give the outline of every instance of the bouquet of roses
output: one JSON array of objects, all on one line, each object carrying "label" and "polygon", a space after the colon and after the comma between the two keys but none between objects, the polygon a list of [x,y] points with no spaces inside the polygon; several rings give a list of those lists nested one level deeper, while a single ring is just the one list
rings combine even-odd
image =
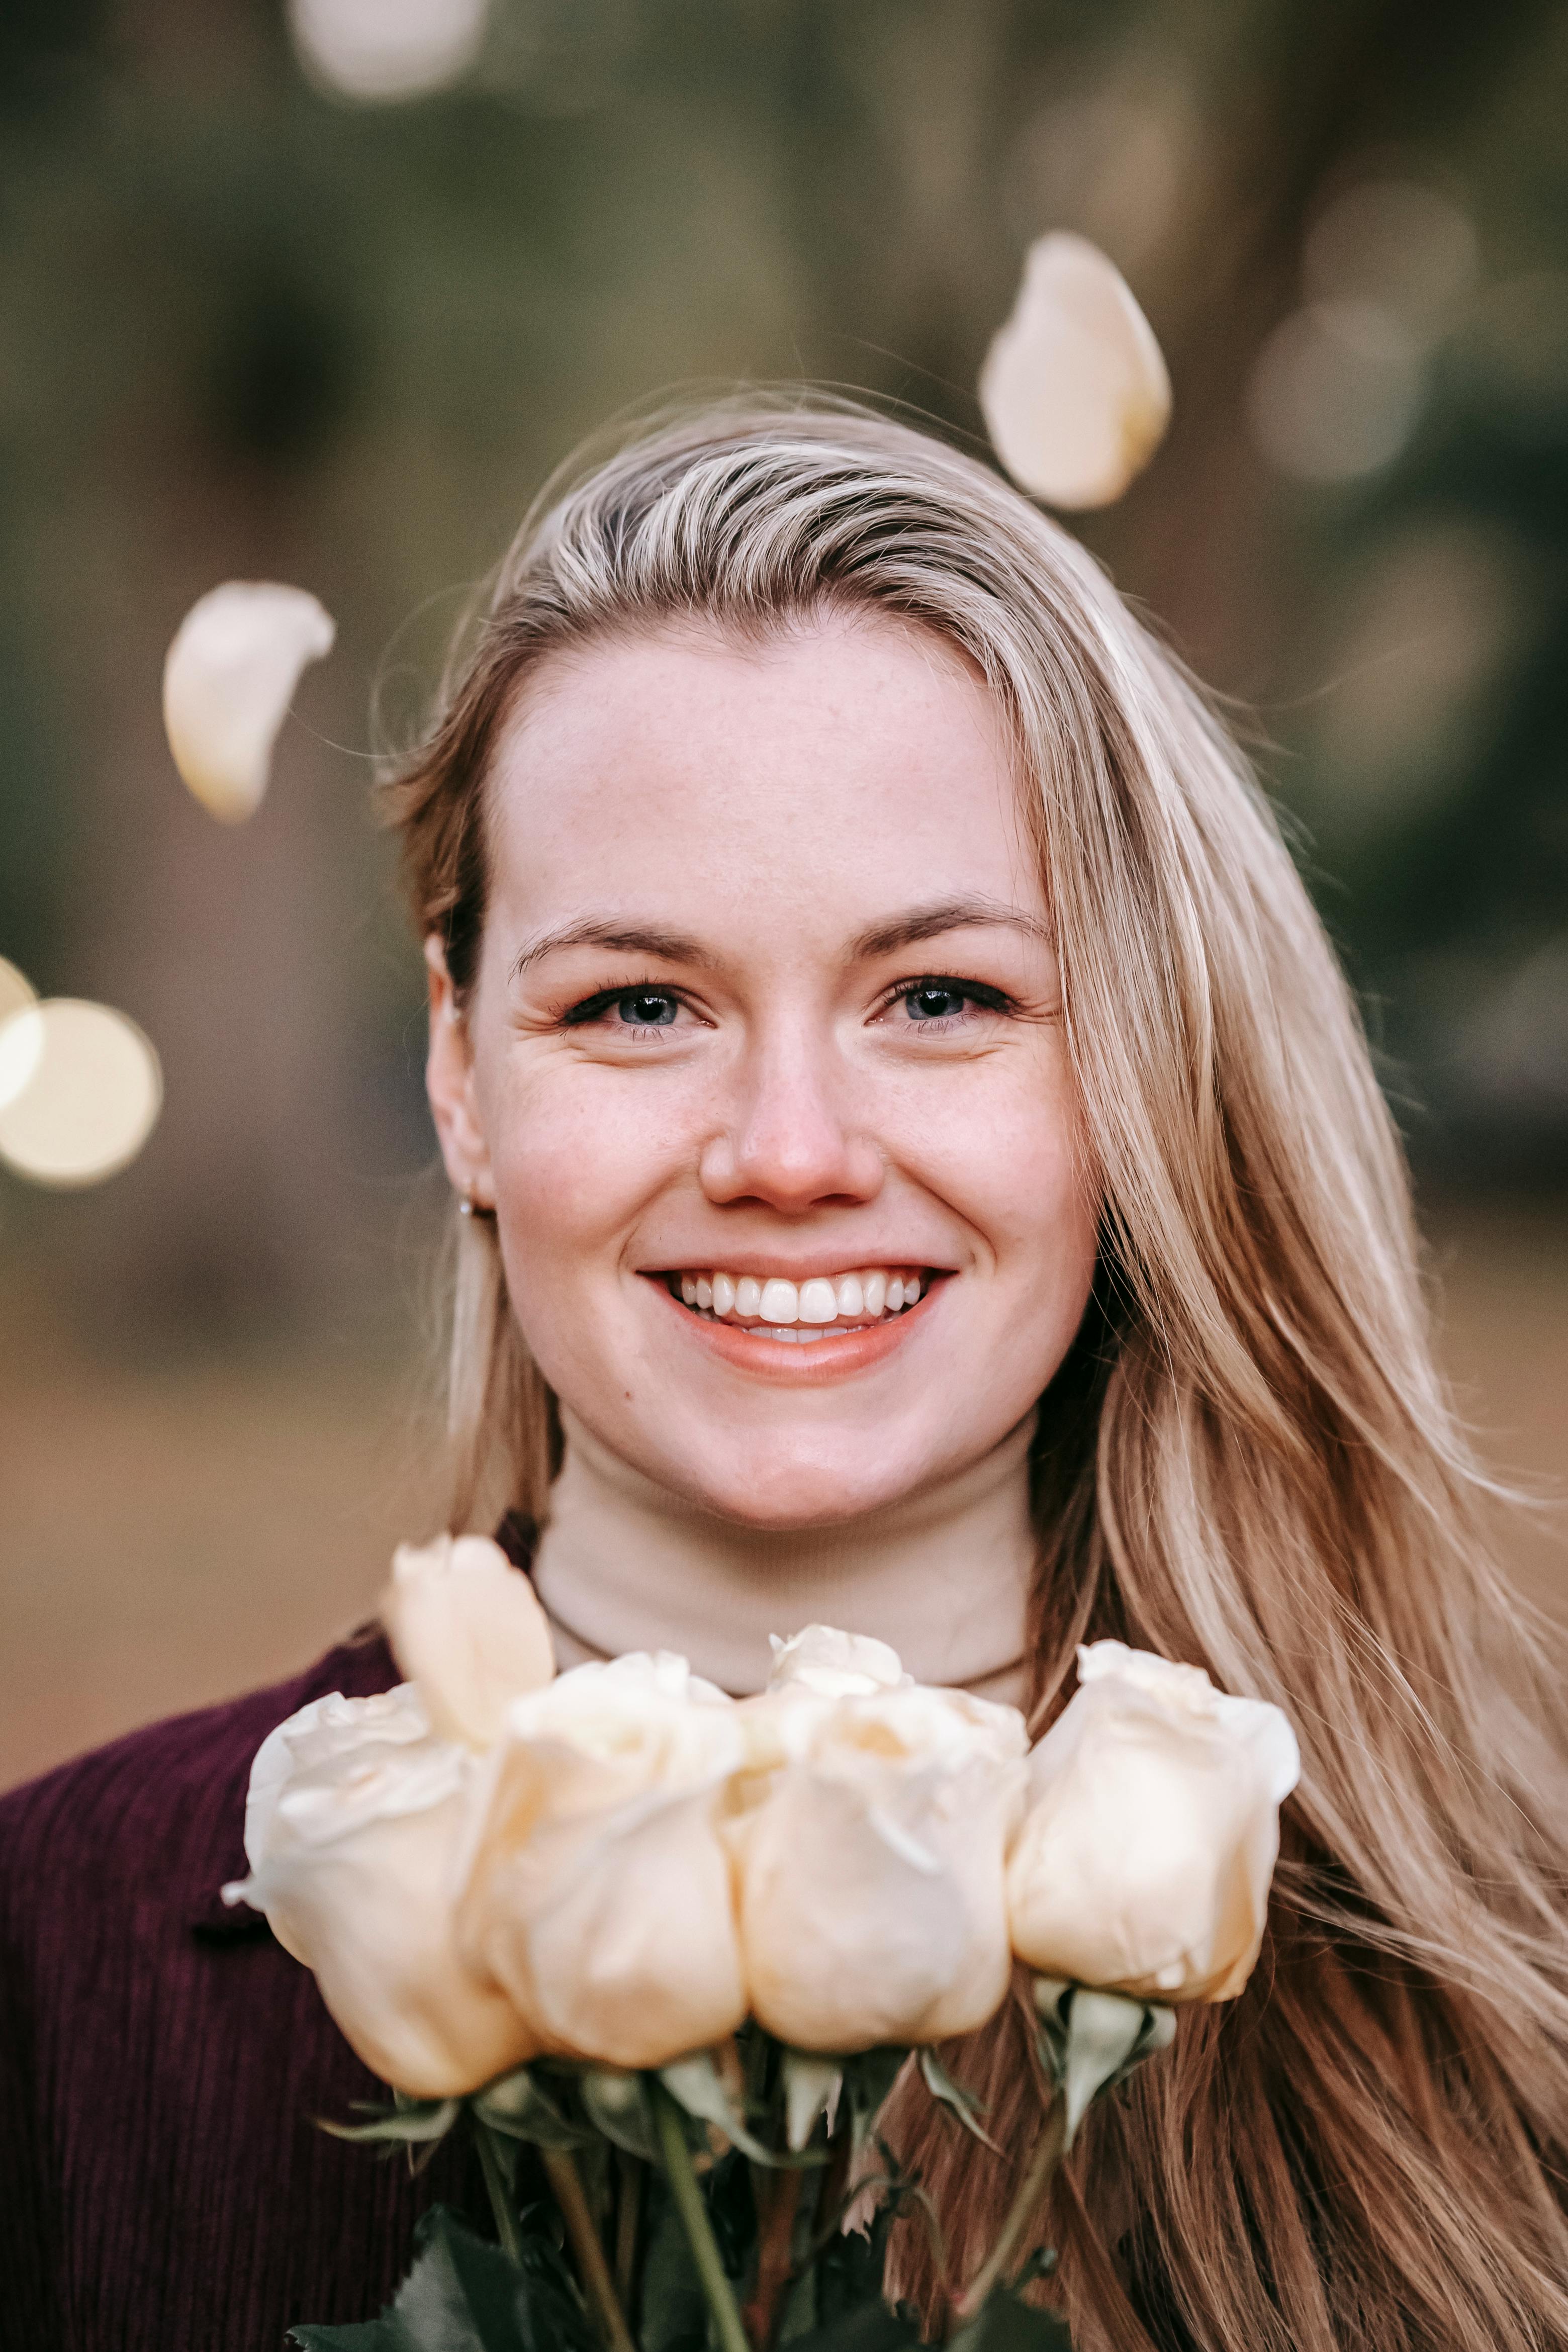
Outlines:
[{"label": "bouquet of roses", "polygon": [[[768,1691],[736,1702],[666,1653],[554,1672],[547,1626],[530,1586],[484,1538],[400,1550],[382,1611],[406,1683],[380,1697],[319,1699],[274,1730],[255,1758],[245,1826],[250,1877],[225,1892],[265,1911],[280,1943],[312,1969],[333,2018],[392,2096],[368,2124],[328,2126],[424,2155],[459,2123],[474,2132],[499,2243],[481,2240],[439,2208],[425,2218],[414,2267],[380,2322],[295,2329],[298,2345],[349,2352],[890,2352],[920,2340],[913,2316],[883,2300],[883,2246],[894,2218],[925,2219],[947,2299],[946,2333],[1065,2346],[1061,2322],[1021,2294],[1051,2263],[1033,2237],[1048,2183],[1091,2101],[1172,2039],[1174,2004],[1233,1997],[1256,1962],[1278,1843],[1278,1807],[1298,1776],[1296,1740],[1278,1709],[1217,1693],[1202,1672],[1104,1641],[1081,1651],[1078,1692],[1032,1751],[1018,1711],[913,1682],[885,1644],[815,1625],[779,1643]],[[933,2044],[983,2026],[1005,2001],[1018,1962],[1031,1971],[1039,2059],[1054,2099],[985,2262],[967,2279],[946,2276],[935,2214],[878,2128],[878,2111],[907,2069],[961,2127],[986,2137],[984,2111],[937,2060]]]}]

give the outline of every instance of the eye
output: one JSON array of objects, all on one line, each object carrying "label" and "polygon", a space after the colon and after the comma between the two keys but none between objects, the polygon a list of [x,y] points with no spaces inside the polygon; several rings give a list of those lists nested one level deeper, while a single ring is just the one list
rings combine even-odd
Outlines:
[{"label": "eye", "polygon": [[570,1008],[561,1017],[564,1025],[573,1027],[601,1025],[613,1031],[630,1031],[639,1034],[674,1026],[683,1010],[683,999],[673,990],[648,984],[597,992]]},{"label": "eye", "polygon": [[961,981],[949,976],[930,975],[902,984],[884,1005],[884,1013],[899,1019],[902,1025],[945,1031],[984,1014],[1006,1013],[1009,1003],[1001,992],[980,983]]},{"label": "eye", "polygon": [[615,1012],[622,1024],[640,1027],[667,1026],[674,1024],[679,1009],[678,1001],[667,992],[651,990],[639,990],[615,999]]}]

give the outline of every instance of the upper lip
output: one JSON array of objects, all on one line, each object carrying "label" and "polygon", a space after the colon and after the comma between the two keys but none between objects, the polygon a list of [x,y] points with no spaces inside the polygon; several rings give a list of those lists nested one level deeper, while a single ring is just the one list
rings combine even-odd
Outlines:
[{"label": "upper lip", "polygon": [[750,1276],[762,1281],[773,1278],[789,1280],[798,1285],[814,1277],[837,1276],[864,1269],[912,1268],[934,1275],[956,1271],[911,1251],[834,1253],[821,1250],[787,1264],[777,1255],[750,1251],[699,1257],[687,1255],[636,1269],[639,1273],[653,1276],[711,1274],[719,1271],[737,1276]]}]

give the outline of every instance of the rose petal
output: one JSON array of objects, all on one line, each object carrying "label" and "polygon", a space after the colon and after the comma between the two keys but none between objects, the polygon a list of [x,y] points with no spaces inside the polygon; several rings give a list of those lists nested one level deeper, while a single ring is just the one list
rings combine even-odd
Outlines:
[{"label": "rose petal", "polygon": [[399,1666],[418,1686],[434,1728],[443,1736],[475,1748],[487,1747],[500,1736],[508,1702],[549,1685],[555,1670],[548,1620],[529,1581],[488,1537],[443,1537],[428,1547],[399,1546],[394,1556],[392,1578],[381,1601],[381,1615]]},{"label": "rose petal", "polygon": [[1105,506],[1119,498],[1154,454],[1167,427],[1172,387],[1157,340],[1121,275],[1096,247],[1075,234],[1055,233],[1030,246],[1015,309],[992,342],[980,375],[979,396],[988,431],[1002,463],[1021,487],[1054,506],[1076,509]]},{"label": "rose petal", "polygon": [[301,589],[277,583],[229,582],[209,592],[191,608],[170,646],[163,672],[163,711],[166,732],[176,767],[191,792],[216,818],[236,824],[255,813],[267,787],[273,747],[302,669],[331,650],[336,625],[315,597]]}]

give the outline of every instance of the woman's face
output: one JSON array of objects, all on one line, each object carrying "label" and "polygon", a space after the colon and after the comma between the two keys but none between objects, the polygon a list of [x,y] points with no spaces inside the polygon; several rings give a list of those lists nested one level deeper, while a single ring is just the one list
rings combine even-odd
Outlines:
[{"label": "woman's face", "polygon": [[[976,675],[934,635],[875,618],[828,620],[758,648],[695,627],[604,643],[553,657],[536,673],[503,735],[492,767],[492,887],[477,978],[462,1019],[434,950],[430,1094],[452,1181],[496,1211],[509,1292],[533,1356],[557,1393],[613,1451],[668,1488],[738,1522],[778,1528],[846,1519],[936,1484],[982,1456],[1025,1414],[1057,1370],[1085,1309],[1097,1223],[1064,1036],[1050,919],[997,711]],[[894,1277],[919,1295],[898,1311]]]}]

